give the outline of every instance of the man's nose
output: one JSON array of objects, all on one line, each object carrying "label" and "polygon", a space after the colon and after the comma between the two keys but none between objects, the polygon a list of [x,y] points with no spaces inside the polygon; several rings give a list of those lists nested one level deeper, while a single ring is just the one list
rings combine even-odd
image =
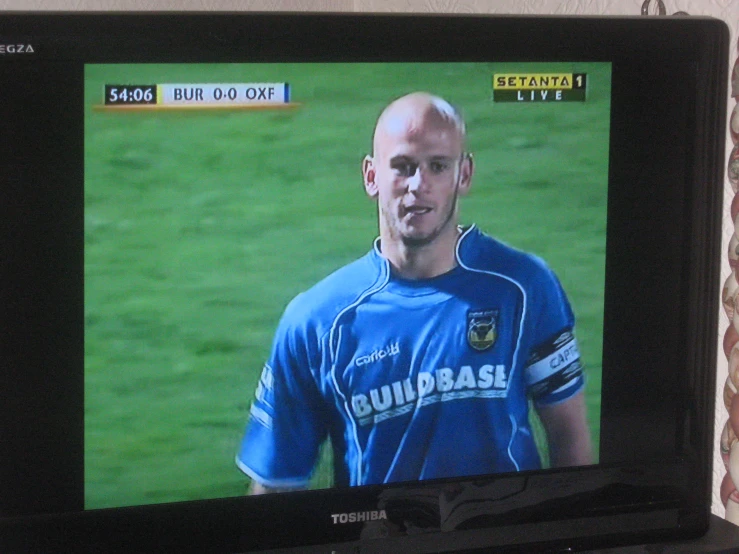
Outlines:
[{"label": "man's nose", "polygon": [[421,187],[423,183],[424,179],[422,172],[421,166],[420,165],[416,167],[415,171],[407,180],[407,187],[410,192],[414,192],[418,191]]}]

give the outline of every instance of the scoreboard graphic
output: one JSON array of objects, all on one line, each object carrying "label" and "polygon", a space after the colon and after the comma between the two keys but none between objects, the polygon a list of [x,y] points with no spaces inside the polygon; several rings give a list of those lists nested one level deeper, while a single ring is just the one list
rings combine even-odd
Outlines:
[{"label": "scoreboard graphic", "polygon": [[587,74],[583,73],[507,73],[493,75],[493,102],[582,102],[586,101],[587,83]]},{"label": "scoreboard graphic", "polygon": [[[236,109],[277,109],[292,108],[300,105],[291,101],[291,89],[289,83],[240,83],[132,84],[104,84],[103,103],[93,107],[97,110],[199,110]],[[585,102],[587,95],[588,77],[586,73],[497,73],[492,75],[493,103],[554,102]]]},{"label": "scoreboard graphic", "polygon": [[290,101],[290,85],[286,83],[196,83],[192,84],[150,84],[146,85],[126,84],[104,84],[104,96],[103,103],[94,107],[100,110],[141,109],[165,110],[170,109],[277,109],[294,107],[298,105]]}]

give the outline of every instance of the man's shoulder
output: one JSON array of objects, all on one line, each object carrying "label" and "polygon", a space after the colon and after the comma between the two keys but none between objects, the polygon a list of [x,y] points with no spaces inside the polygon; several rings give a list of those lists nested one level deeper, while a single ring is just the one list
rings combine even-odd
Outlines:
[{"label": "man's shoulder", "polygon": [[499,274],[518,281],[535,281],[546,275],[552,274],[551,270],[545,261],[533,253],[524,251],[507,244],[473,227],[466,231],[458,251],[458,256],[462,265],[470,269]]},{"label": "man's shoulder", "polygon": [[308,321],[319,327],[330,326],[339,314],[357,302],[370,291],[379,286],[383,278],[383,267],[371,251],[366,255],[338,269],[305,291],[297,295],[286,308],[284,317],[291,320]]}]

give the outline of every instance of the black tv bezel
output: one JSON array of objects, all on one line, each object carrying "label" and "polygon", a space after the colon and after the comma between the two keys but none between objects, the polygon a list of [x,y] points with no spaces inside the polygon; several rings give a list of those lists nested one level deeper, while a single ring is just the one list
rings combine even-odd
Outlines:
[{"label": "black tv bezel", "polygon": [[[4,325],[0,387],[7,399],[3,406],[0,542],[9,551],[254,551],[299,548],[303,551],[424,551],[496,546],[504,550],[563,547],[580,548],[698,535],[707,529],[711,498],[711,460],[716,349],[728,42],[728,30],[721,21],[705,18],[632,18],[291,14],[138,13],[116,14],[17,14],[0,14],[0,44],[34,44],[34,54],[4,54],[0,64],[0,106],[0,120],[6,122],[0,145],[0,183],[7,199],[0,210],[2,224]],[[504,517],[484,514],[466,529],[360,540],[362,525],[333,525],[330,514],[395,505],[393,517],[412,518],[413,497],[445,493],[445,482],[323,490],[82,512],[83,355],[83,63],[281,62],[380,61],[607,61],[613,67],[608,217],[601,466],[461,480],[459,486],[493,496],[506,481],[523,478],[542,487],[557,482],[564,492],[541,502],[525,503]],[[595,483],[589,491],[581,489],[583,481]]]}]

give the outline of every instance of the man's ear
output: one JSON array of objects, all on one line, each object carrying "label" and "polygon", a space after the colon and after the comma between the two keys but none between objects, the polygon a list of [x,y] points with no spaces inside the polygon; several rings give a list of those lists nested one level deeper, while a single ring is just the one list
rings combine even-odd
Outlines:
[{"label": "man's ear", "polygon": [[472,178],[474,171],[474,163],[472,155],[468,153],[464,153],[460,166],[459,182],[458,189],[460,195],[465,195],[468,193],[471,186]]},{"label": "man's ear", "polygon": [[376,198],[378,194],[378,187],[376,183],[376,170],[372,156],[367,155],[363,160],[362,167],[363,181],[366,194],[371,198]]}]

